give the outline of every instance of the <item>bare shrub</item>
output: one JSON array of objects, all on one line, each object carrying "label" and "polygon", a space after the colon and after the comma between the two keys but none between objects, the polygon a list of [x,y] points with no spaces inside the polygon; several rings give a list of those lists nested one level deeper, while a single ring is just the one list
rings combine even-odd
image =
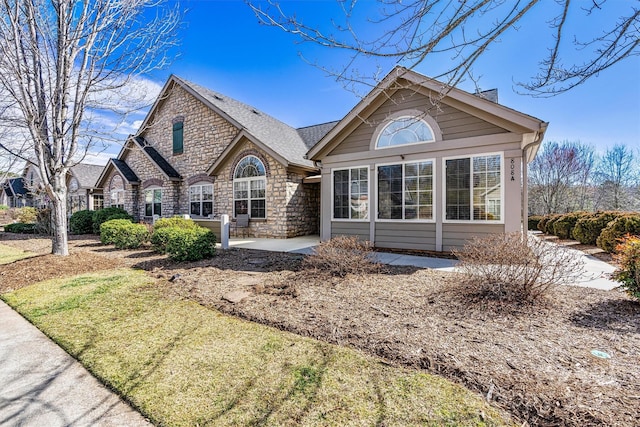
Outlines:
[{"label": "bare shrub", "polygon": [[464,284],[466,292],[480,296],[509,302],[532,303],[544,296],[550,289],[557,285],[574,283],[581,273],[584,262],[578,253],[557,245],[536,238],[530,233],[524,241],[522,235],[517,233],[495,234],[470,240],[460,251],[453,251],[460,261],[456,269],[466,276]]},{"label": "bare shrub", "polygon": [[305,257],[302,264],[305,269],[312,269],[329,274],[333,276],[344,277],[348,274],[362,274],[380,272],[380,264],[376,261],[370,242],[360,240],[355,236],[338,236],[322,243],[316,247],[313,254]]}]

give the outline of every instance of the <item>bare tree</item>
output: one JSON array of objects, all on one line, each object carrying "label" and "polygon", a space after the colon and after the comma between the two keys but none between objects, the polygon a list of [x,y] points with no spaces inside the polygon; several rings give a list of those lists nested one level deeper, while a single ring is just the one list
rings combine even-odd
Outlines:
[{"label": "bare tree", "polygon": [[628,149],[625,145],[617,144],[612,148],[607,150],[604,155],[600,160],[596,172],[596,179],[598,183],[598,204],[601,209],[612,209],[616,210],[621,209],[632,210],[635,208],[634,191],[638,183],[640,176],[638,161],[632,150]]},{"label": "bare tree", "polygon": [[529,209],[531,213],[544,214],[569,212],[579,209],[586,209],[587,194],[594,165],[594,155],[593,148],[577,142],[565,141],[561,143],[553,142],[545,142],[535,158],[529,165]]},{"label": "bare tree", "polygon": [[[307,24],[303,18],[285,10],[276,2],[269,0],[266,8],[263,2],[249,2],[260,23],[278,28],[293,35],[303,42],[311,42],[325,47],[341,49],[350,53],[350,58],[342,69],[328,71],[347,84],[356,83],[377,84],[377,75],[370,79],[358,73],[358,60],[362,58],[376,58],[400,63],[410,69],[429,58],[437,56],[452,65],[443,73],[434,77],[454,86],[470,72],[475,62],[495,43],[524,24],[524,18],[531,16],[534,9],[544,8],[546,20],[554,36],[546,57],[541,59],[537,74],[519,85],[530,93],[539,96],[550,96],[570,90],[629,56],[639,54],[640,10],[637,2],[617,3],[627,11],[614,19],[602,9],[607,9],[613,4],[602,0],[574,3],[569,0],[544,1],[538,0],[463,0],[459,1],[441,0],[379,0],[378,16],[360,20],[356,1],[337,0],[344,14],[343,18],[336,18],[329,33],[317,26]],[[597,37],[581,40],[580,35],[570,32],[570,28],[594,27],[603,29]],[[571,55],[579,58],[576,63],[565,61]]]},{"label": "bare tree", "polygon": [[99,125],[98,118],[105,113],[121,116],[137,108],[144,99],[144,90],[130,89],[136,77],[167,64],[180,19],[179,6],[167,7],[164,0],[87,0],[82,2],[69,0],[0,0],[0,109],[3,113],[1,126],[23,129],[29,137],[24,140],[0,145],[0,149],[35,165],[40,173],[45,191],[52,203],[53,240],[52,254],[68,255],[67,228],[67,199],[66,176],[69,169],[82,160],[88,150],[108,138],[107,130]]}]

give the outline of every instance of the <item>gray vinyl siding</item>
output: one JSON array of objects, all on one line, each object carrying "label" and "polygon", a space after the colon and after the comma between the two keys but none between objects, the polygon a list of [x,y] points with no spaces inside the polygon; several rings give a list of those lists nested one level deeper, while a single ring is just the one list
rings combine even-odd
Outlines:
[{"label": "gray vinyl siding", "polygon": [[370,239],[370,226],[369,222],[341,221],[331,221],[331,238],[338,236],[344,235],[351,236],[357,236],[360,240],[369,241]]},{"label": "gray vinyl siding", "polygon": [[485,224],[479,223],[459,224],[445,223],[442,225],[443,231],[443,244],[442,251],[447,252],[457,248],[462,248],[467,241],[473,237],[477,236],[480,237],[490,234],[500,233],[504,232],[504,224]]},{"label": "gray vinyl siding", "polygon": [[423,223],[407,221],[405,222],[377,222],[375,225],[375,246],[382,248],[425,250],[436,251],[436,227],[435,223]]},{"label": "gray vinyl siding", "polygon": [[423,111],[429,107],[428,113],[436,120],[442,132],[442,140],[448,140],[509,132],[504,129],[472,115],[452,107],[443,102],[436,108],[428,97],[408,89],[404,89],[397,92],[363,123],[359,126],[339,145],[328,155],[337,155],[369,151],[372,138],[376,128],[381,123],[391,114],[401,111],[413,109]]}]

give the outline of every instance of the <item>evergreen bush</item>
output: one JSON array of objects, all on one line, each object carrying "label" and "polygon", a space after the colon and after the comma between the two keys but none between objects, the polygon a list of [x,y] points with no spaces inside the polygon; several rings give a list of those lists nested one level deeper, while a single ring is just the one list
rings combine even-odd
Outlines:
[{"label": "evergreen bush", "polygon": [[578,240],[580,243],[590,245],[595,245],[598,237],[607,224],[622,214],[620,212],[608,211],[606,212],[597,212],[584,216],[579,219],[574,227],[573,232],[574,239]]},{"label": "evergreen bush", "polygon": [[612,276],[614,280],[622,283],[621,287],[630,295],[640,301],[640,237],[626,235],[616,247],[617,254],[613,256],[619,267]]},{"label": "evergreen bush", "polygon": [[177,261],[195,261],[206,258],[212,257],[215,253],[216,235],[210,230],[199,226],[194,228],[164,227],[154,230],[152,241],[155,250],[162,253],[167,253],[173,259]]},{"label": "evergreen bush", "polygon": [[112,244],[119,249],[136,249],[149,240],[149,233],[147,227],[143,224],[135,224],[127,219],[113,219],[105,222],[101,225],[100,236],[102,244]]},{"label": "evergreen bush", "polygon": [[72,234],[91,234],[93,231],[93,216],[94,212],[89,210],[83,210],[75,212],[71,215],[69,222],[69,227]]},{"label": "evergreen bush", "polygon": [[573,230],[578,220],[587,214],[586,212],[573,212],[562,215],[553,222],[553,234],[561,239],[570,239],[574,238],[573,234]]},{"label": "evergreen bush", "polygon": [[37,219],[38,212],[36,208],[32,207],[23,207],[18,210],[17,217],[18,222],[23,223],[35,223]]},{"label": "evergreen bush", "polygon": [[133,217],[127,213],[124,209],[120,208],[113,207],[109,207],[94,212],[92,217],[93,227],[93,234],[100,234],[100,228],[103,223],[109,220],[116,219],[128,219],[132,222]]},{"label": "evergreen bush", "polygon": [[167,218],[161,218],[156,221],[153,226],[154,230],[168,227],[187,228],[191,229],[199,227],[193,220],[178,216]]},{"label": "evergreen bush", "polygon": [[37,227],[35,223],[23,223],[17,222],[19,223],[14,223],[6,225],[4,227],[5,232],[8,232],[20,234],[35,234]]},{"label": "evergreen bush", "polygon": [[543,216],[537,215],[533,215],[528,217],[528,230],[538,230],[538,226],[539,222],[543,219]]},{"label": "evergreen bush", "polygon": [[634,235],[640,235],[640,213],[628,213],[613,220],[603,229],[596,241],[597,246],[609,253],[615,252],[616,248],[623,236],[627,234]]}]

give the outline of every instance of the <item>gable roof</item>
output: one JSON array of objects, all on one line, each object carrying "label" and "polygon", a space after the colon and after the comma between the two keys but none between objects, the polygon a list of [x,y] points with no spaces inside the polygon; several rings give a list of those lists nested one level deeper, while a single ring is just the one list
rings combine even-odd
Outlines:
[{"label": "gable roof", "polygon": [[178,180],[182,179],[181,175],[177,172],[169,162],[152,146],[141,136],[136,136],[132,138],[143,150],[147,155],[159,168],[170,180]]},{"label": "gable roof", "polygon": [[541,142],[548,123],[534,117],[504,106],[490,100],[444,84],[414,71],[397,65],[392,71],[315,145],[310,149],[307,155],[310,159],[317,159],[324,153],[328,152],[342,141],[339,137],[342,131],[356,121],[361,122],[363,117],[368,117],[367,111],[372,104],[388,99],[390,94],[403,87],[399,80],[403,80],[412,87],[431,91],[443,95],[442,102],[479,117],[489,122],[513,132],[534,134],[534,138],[528,138],[534,142],[528,144],[534,146],[533,155]]},{"label": "gable roof", "polygon": [[[111,158],[109,163],[115,167],[120,173],[128,182],[136,184],[140,183],[140,180],[130,167],[123,161],[119,159]],[[105,173],[107,169],[105,166]],[[104,176],[104,171],[103,174]]]},{"label": "gable roof", "polygon": [[104,166],[89,164],[80,163],[70,168],[70,172],[78,181],[79,187],[82,188],[92,189],[95,188],[98,181],[98,179],[101,175],[105,167]]},{"label": "gable roof", "polygon": [[28,192],[24,184],[24,178],[21,177],[17,178],[10,178],[2,184],[4,190],[9,197],[18,197],[25,196]]},{"label": "gable roof", "polygon": [[[172,75],[166,84],[160,96],[150,111],[155,109],[157,104],[163,97],[164,92],[173,84],[178,85],[235,126],[249,139],[263,148],[286,166],[295,166],[315,170],[313,163],[306,158],[306,153],[316,141],[311,138],[305,138],[294,128],[253,107],[214,91],[176,76]],[[150,112],[145,121],[152,115]],[[146,123],[142,124],[141,129],[143,129]],[[231,150],[225,150],[228,154]]]},{"label": "gable roof", "polygon": [[329,122],[300,128],[296,129],[298,133],[303,140],[306,146],[310,149],[319,141],[331,130],[340,122],[338,121]]}]

